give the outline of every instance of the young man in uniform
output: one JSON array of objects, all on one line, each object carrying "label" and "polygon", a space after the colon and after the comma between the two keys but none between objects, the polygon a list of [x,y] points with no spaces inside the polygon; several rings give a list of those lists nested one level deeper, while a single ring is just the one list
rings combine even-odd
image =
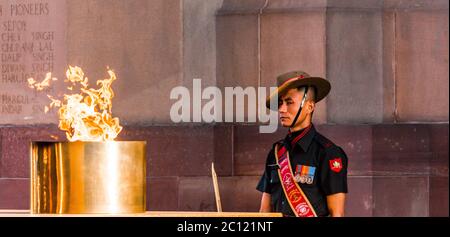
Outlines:
[{"label": "young man in uniform", "polygon": [[282,140],[275,143],[269,153],[266,162],[265,170],[257,186],[257,190],[262,192],[260,212],[281,212],[284,216],[301,217],[330,216],[335,217],[344,216],[345,195],[347,191],[347,158],[344,151],[322,135],[316,131],[312,123],[312,117],[316,103],[326,97],[331,87],[328,81],[319,77],[312,77],[301,71],[293,71],[281,75],[277,77],[278,90],[267,98],[266,106],[270,109],[270,103],[278,97],[278,109],[281,126],[289,128],[288,135]]}]

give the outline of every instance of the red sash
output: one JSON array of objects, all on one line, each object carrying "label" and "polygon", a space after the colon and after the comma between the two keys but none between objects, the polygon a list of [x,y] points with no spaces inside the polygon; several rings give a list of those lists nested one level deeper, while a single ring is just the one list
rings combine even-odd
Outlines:
[{"label": "red sash", "polygon": [[[292,169],[289,159],[289,154],[284,146],[279,147],[277,143],[275,147],[276,151],[275,156],[280,168],[278,171],[278,173],[282,186],[285,195],[292,210],[297,217],[315,217],[317,216],[312,206],[300,187],[294,180]],[[302,137],[308,132],[310,127],[308,127],[293,141],[294,143]]]}]

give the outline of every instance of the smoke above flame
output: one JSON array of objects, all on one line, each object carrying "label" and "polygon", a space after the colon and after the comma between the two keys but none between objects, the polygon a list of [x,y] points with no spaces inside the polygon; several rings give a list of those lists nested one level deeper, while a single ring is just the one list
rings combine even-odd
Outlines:
[{"label": "smoke above flame", "polygon": [[[115,139],[122,129],[119,123],[119,118],[113,118],[111,110],[112,108],[112,100],[114,94],[110,84],[117,79],[115,73],[110,69],[108,69],[109,78],[97,81],[98,89],[89,88],[88,80],[81,68],[69,66],[69,68],[66,72],[66,78],[65,82],[72,84],[66,88],[71,91],[79,87],[79,93],[64,94],[63,99],[57,99],[50,95],[47,95],[51,102],[45,109],[46,114],[52,108],[58,107],[59,123],[59,128],[66,132],[67,139],[70,141],[111,141]],[[50,86],[50,82],[58,80],[56,78],[52,78],[51,73],[47,73],[45,79],[41,82],[37,82],[32,78],[28,78],[28,84],[30,88],[40,91]]]}]

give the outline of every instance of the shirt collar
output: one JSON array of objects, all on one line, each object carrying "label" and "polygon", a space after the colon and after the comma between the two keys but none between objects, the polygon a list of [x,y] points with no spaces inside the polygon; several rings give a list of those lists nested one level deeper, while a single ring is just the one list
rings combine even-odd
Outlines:
[{"label": "shirt collar", "polygon": [[[311,124],[309,130],[294,144],[292,145],[298,144],[302,149],[305,153],[307,151],[316,133],[316,131],[313,124]],[[293,141],[296,137],[300,136],[302,132],[304,132],[305,129],[309,129],[307,128],[291,133],[288,135],[291,139],[288,140]]]}]

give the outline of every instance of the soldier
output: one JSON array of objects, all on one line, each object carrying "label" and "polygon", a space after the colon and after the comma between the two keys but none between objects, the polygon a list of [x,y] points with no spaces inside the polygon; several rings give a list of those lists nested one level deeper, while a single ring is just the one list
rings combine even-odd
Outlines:
[{"label": "soldier", "polygon": [[345,194],[347,193],[347,158],[344,151],[315,130],[312,120],[315,104],[327,96],[331,87],[328,81],[319,77],[312,77],[301,71],[294,71],[277,76],[277,90],[267,98],[266,105],[270,109],[270,104],[278,97],[278,109],[281,126],[290,128],[288,134],[283,140],[274,143],[269,153],[266,162],[265,170],[257,186],[257,190],[262,192],[260,212],[281,212],[285,216],[309,217],[322,216],[329,216],[336,217],[344,215]]}]

